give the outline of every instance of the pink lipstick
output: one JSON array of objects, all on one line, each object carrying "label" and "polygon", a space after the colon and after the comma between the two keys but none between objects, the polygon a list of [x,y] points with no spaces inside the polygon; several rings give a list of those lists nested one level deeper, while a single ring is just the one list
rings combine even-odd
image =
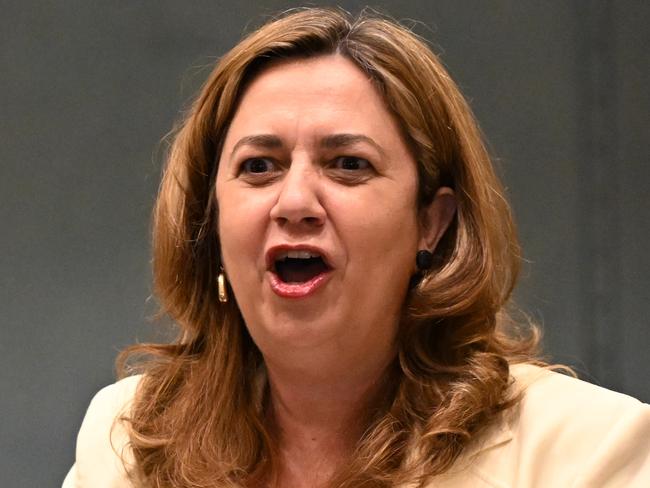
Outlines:
[{"label": "pink lipstick", "polygon": [[270,285],[273,292],[279,296],[285,298],[302,298],[307,297],[313,294],[329,280],[330,274],[329,272],[320,273],[306,282],[283,282],[276,273],[269,273],[270,279]]}]

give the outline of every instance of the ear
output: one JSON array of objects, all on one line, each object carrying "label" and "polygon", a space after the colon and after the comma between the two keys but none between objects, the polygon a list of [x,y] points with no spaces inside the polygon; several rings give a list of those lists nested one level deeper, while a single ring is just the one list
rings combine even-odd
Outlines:
[{"label": "ear", "polygon": [[427,250],[434,253],[435,248],[449,226],[456,212],[457,205],[454,191],[448,187],[440,187],[437,191],[431,203],[420,211],[420,229],[419,250]]}]

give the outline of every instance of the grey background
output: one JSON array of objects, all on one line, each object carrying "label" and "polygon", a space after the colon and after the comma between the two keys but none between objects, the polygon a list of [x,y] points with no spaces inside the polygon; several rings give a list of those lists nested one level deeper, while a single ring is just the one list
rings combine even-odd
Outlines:
[{"label": "grey background", "polygon": [[[237,41],[241,34],[277,10],[297,5],[289,2],[141,1],[29,1],[1,2],[0,147],[1,238],[0,243],[0,487],[58,487],[73,458],[76,433],[92,393],[113,380],[113,360],[119,349],[135,340],[153,337],[155,328],[146,320],[156,309],[150,297],[149,216],[158,182],[164,144],[160,143],[215,60]],[[415,31],[430,39],[470,100],[491,145],[514,207],[527,260],[517,297],[519,305],[544,327],[549,357],[574,366],[591,381],[650,401],[649,259],[646,250],[650,227],[646,205],[648,193],[649,34],[650,8],[646,2],[478,1],[376,2],[372,4],[402,19],[418,19]],[[356,12],[364,3],[351,1],[340,4]]]}]

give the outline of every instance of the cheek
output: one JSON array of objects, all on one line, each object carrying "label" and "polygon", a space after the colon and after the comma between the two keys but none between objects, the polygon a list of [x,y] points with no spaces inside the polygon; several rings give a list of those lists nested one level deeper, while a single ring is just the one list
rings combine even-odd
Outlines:
[{"label": "cheek", "polygon": [[408,192],[397,192],[393,189],[381,189],[377,191],[370,191],[353,199],[347,199],[348,206],[337,208],[341,236],[350,253],[354,254],[352,261],[359,263],[369,272],[391,273],[397,269],[406,268],[405,272],[410,272],[411,261],[414,262],[418,239],[417,213],[415,209],[415,198]]},{"label": "cheek", "polygon": [[[264,234],[269,213],[266,209],[265,200],[260,196],[250,195],[246,198],[242,197],[241,192],[230,191],[230,189],[226,188],[218,192],[219,220],[219,232],[223,258],[225,266],[232,271],[238,270],[238,272],[243,268],[252,269],[250,265],[256,258],[263,246]],[[230,272],[232,277],[239,273]]]},{"label": "cheek", "polygon": [[407,292],[409,280],[415,271],[415,259],[418,241],[417,214],[407,194],[402,198],[386,198],[387,192],[384,192],[381,200],[368,199],[363,205],[359,203],[349,206],[341,216],[344,220],[339,233],[348,254],[349,260],[344,279],[346,299],[341,302],[350,306],[350,313],[362,323],[384,324],[390,331],[403,305],[404,298]]},{"label": "cheek", "polygon": [[413,210],[409,209],[387,209],[386,213],[379,215],[373,220],[369,219],[369,224],[366,230],[365,246],[369,248],[366,254],[373,255],[377,261],[385,263],[384,268],[388,271],[391,267],[395,270],[403,268],[406,263],[410,263],[411,255],[415,255],[417,244],[417,231],[416,220]]}]

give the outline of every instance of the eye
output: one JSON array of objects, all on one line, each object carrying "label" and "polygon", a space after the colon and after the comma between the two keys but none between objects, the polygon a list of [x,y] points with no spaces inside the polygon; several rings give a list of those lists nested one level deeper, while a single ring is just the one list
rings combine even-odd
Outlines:
[{"label": "eye", "polygon": [[263,158],[250,158],[243,162],[240,168],[240,173],[253,174],[261,174],[273,172],[276,169],[274,164],[271,160]]},{"label": "eye", "polygon": [[351,156],[343,156],[335,159],[333,166],[334,168],[346,171],[359,171],[368,170],[372,168],[370,162],[365,159],[357,157]]},{"label": "eye", "polygon": [[356,156],[339,156],[332,160],[329,164],[328,170],[330,177],[341,184],[354,186],[367,182],[377,175],[375,168],[369,160]]}]

